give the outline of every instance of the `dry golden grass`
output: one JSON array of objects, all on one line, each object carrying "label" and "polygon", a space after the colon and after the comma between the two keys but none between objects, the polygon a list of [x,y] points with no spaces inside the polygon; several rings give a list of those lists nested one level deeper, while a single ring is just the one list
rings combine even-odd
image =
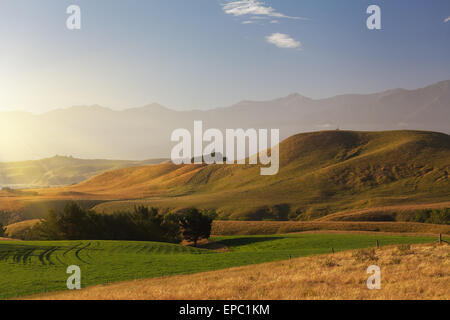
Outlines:
[{"label": "dry golden grass", "polygon": [[[427,244],[408,247],[395,246],[377,249],[373,260],[359,251],[350,251],[329,255],[314,256],[287,261],[235,268],[191,275],[167,277],[90,287],[79,291],[70,291],[30,297],[32,299],[113,299],[158,300],[185,299],[204,300],[217,299],[222,300],[273,299],[280,300],[291,299],[295,300],[306,299],[435,299],[450,299],[450,245]],[[381,290],[368,290],[366,284],[369,275],[365,272],[369,265],[378,265],[381,269]]]},{"label": "dry golden grass", "polygon": [[0,241],[11,241],[16,239],[14,239],[2,237],[0,237]]},{"label": "dry golden grass", "polygon": [[41,221],[38,219],[31,219],[33,220],[28,220],[8,225],[6,228],[6,234],[10,237],[14,237],[28,229],[29,229]]},{"label": "dry golden grass", "polygon": [[443,202],[436,203],[418,204],[407,204],[392,206],[377,207],[344,211],[331,214],[325,216],[321,218],[317,219],[317,221],[370,221],[372,217],[376,217],[381,214],[390,214],[394,215],[397,213],[415,213],[418,211],[426,209],[439,209],[446,208],[450,207],[450,201]]},{"label": "dry golden grass", "polygon": [[148,166],[124,168],[103,173],[79,184],[57,188],[50,188],[0,191],[0,209],[10,212],[26,207],[33,201],[64,200],[101,200],[106,202],[96,205],[96,210],[109,213],[120,210],[132,210],[135,205],[144,204],[174,211],[191,207],[216,210],[221,217],[236,220],[282,219],[287,217],[311,220],[330,214],[347,210],[409,204],[422,206],[427,203],[449,202],[448,193],[450,182],[447,173],[450,169],[450,136],[438,133],[410,131],[368,132],[338,131],[325,131],[294,135],[280,143],[280,171],[276,176],[262,177],[258,166],[248,165],[185,165],[177,166],[170,162]]},{"label": "dry golden grass", "polygon": [[354,222],[332,221],[316,221],[298,222],[290,221],[286,222],[272,221],[214,221],[212,231],[212,235],[256,235],[279,234],[310,231],[354,231],[377,232],[403,233],[437,234],[441,233],[446,235],[450,235],[450,225],[438,225],[421,223],[403,222]]}]

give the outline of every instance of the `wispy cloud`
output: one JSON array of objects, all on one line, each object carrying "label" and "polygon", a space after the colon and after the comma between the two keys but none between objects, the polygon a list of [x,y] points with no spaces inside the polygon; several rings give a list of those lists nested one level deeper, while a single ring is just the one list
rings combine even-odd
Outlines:
[{"label": "wispy cloud", "polygon": [[305,18],[289,16],[276,11],[275,9],[271,7],[266,5],[262,2],[257,0],[240,0],[236,1],[233,1],[223,4],[222,7],[225,13],[236,16],[245,16],[247,15],[252,16],[271,17],[293,19],[305,19]]},{"label": "wispy cloud", "polygon": [[266,41],[280,48],[297,48],[301,49],[302,45],[301,42],[297,41],[288,35],[286,34],[278,33],[274,33],[271,35],[266,37]]},{"label": "wispy cloud", "polygon": [[448,17],[444,20],[444,23],[446,23],[450,21],[450,16]]},{"label": "wispy cloud", "polygon": [[[301,17],[287,15],[280,12],[270,6],[259,0],[228,0],[226,3],[222,4],[222,8],[225,13],[237,17],[243,18],[242,24],[263,24],[267,23],[272,24],[279,24],[281,19],[286,19],[309,20],[309,19]],[[279,33],[273,33],[265,38],[267,42],[281,48],[302,49],[302,44],[287,34]]]}]

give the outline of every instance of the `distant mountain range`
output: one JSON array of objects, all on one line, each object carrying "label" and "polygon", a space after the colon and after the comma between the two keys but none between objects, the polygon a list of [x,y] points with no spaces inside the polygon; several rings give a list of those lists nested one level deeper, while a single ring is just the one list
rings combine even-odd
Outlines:
[{"label": "distant mountain range", "polygon": [[102,160],[89,160],[77,159],[72,157],[54,156],[55,157],[40,160],[36,160],[17,162],[0,163],[0,188],[20,188],[39,187],[69,185],[78,183],[109,170],[113,170],[127,167],[144,166],[160,163],[165,159],[159,159],[140,161]]},{"label": "distant mountain range", "polygon": [[47,158],[55,154],[72,155],[80,158],[133,159],[168,158],[173,145],[170,141],[170,136],[173,130],[179,128],[192,129],[194,120],[203,120],[204,126],[221,129],[230,128],[279,128],[282,140],[296,133],[338,129],[371,131],[409,129],[434,131],[450,133],[450,81],[443,81],[424,88],[413,90],[396,89],[373,94],[361,95],[354,94],[338,96],[326,99],[315,100],[295,94],[282,98],[264,102],[250,101],[242,101],[233,106],[205,111],[175,111],[157,104],[120,111],[98,106],[73,107],[66,109],[60,109],[37,115],[23,112],[0,112],[0,161],[10,161]]}]

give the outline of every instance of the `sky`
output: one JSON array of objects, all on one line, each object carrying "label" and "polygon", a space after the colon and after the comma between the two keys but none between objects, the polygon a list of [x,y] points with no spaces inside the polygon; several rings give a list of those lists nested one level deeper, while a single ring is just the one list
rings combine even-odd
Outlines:
[{"label": "sky", "polygon": [[[22,110],[36,113],[78,105],[100,105],[116,109],[124,109],[156,102],[176,110],[205,109],[227,106],[242,100],[268,100],[296,93],[316,99],[347,93],[369,93],[395,88],[415,89],[450,78],[450,1],[446,0],[340,0],[126,0],[44,0],[40,1],[18,0],[1,0],[0,5],[0,111]],[[368,5],[378,5],[381,10],[382,30],[369,30],[366,25]],[[81,8],[81,30],[70,30],[66,27],[67,7],[74,4]]]}]

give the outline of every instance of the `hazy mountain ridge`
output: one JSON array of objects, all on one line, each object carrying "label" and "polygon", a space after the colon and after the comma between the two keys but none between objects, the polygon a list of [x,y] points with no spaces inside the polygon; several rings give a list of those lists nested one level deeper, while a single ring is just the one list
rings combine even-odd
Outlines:
[{"label": "hazy mountain ridge", "polygon": [[450,133],[450,80],[440,82],[427,87],[414,90],[395,89],[373,94],[348,94],[325,99],[315,100],[296,94],[269,101],[243,101],[229,107],[203,111],[176,111],[157,104],[120,111],[115,111],[101,106],[77,107],[55,110],[39,115],[21,112],[0,113],[0,161],[9,161],[45,158],[55,154],[71,154],[81,158],[129,159],[169,158],[171,147],[170,136],[173,130],[179,128],[192,129],[194,120],[203,120],[204,126],[222,129],[229,128],[280,128],[281,140],[297,133],[339,128],[347,130],[398,130],[402,129],[425,130]]},{"label": "hazy mountain ridge", "polygon": [[93,160],[77,159],[72,157],[56,156],[54,157],[40,160],[0,163],[0,187],[10,186],[39,187],[47,186],[68,185],[78,183],[109,170],[114,170],[126,167],[139,166],[143,166],[160,163],[165,159],[160,159],[141,161],[111,160]]}]

